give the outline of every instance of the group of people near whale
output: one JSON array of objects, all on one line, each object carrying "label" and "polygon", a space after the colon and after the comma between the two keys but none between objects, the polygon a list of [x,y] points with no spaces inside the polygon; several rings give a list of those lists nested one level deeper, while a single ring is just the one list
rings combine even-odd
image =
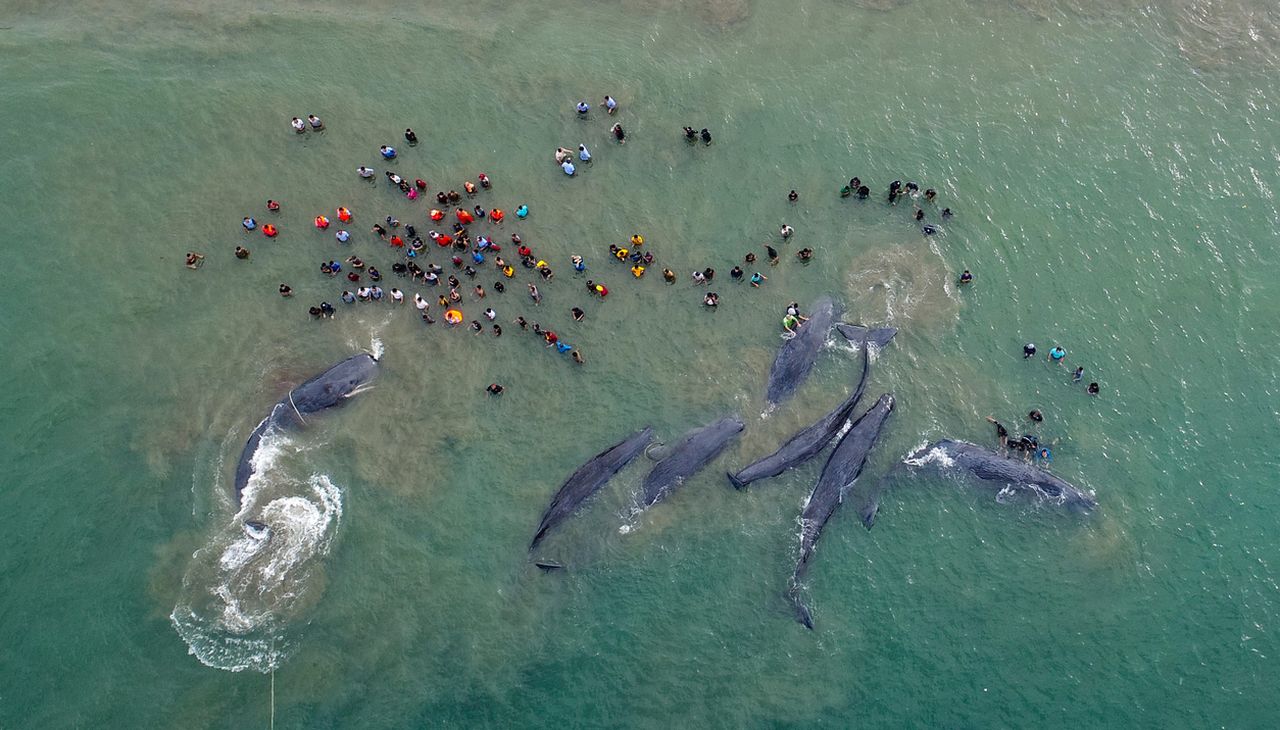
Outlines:
[{"label": "group of people near whale", "polygon": [[[780,347],[767,378],[766,397],[771,406],[785,402],[807,378],[832,328],[861,349],[862,369],[855,389],[827,415],[791,436],[772,453],[727,476],[737,490],[805,463],[836,441],[802,510],[799,554],[786,591],[799,621],[812,629],[812,616],[798,594],[824,527],[856,483],[894,407],[893,394],[885,393],[863,414],[854,417],[868,379],[871,347],[885,347],[897,330],[837,322],[838,312],[832,299],[823,296],[805,317],[791,307],[783,325],[791,336]],[[254,457],[264,437],[273,430],[289,430],[305,424],[306,417],[332,407],[359,393],[378,374],[379,364],[373,356],[363,352],[341,362],[290,391],[252,431],[236,467],[234,491],[241,513],[246,511],[244,491],[254,471]],[[910,454],[903,465],[923,465],[931,454],[946,457],[932,460],[1008,491],[1030,491],[1088,511],[1096,505],[1093,497],[1035,465],[1023,463],[972,443],[943,439]],[[728,447],[745,428],[738,416],[728,416],[686,432],[650,470],[640,486],[640,506],[649,508],[666,498]],[[645,426],[588,460],[560,486],[544,513],[528,548],[531,554],[551,532],[653,442],[653,430]],[[428,237],[442,249],[455,249],[450,263],[471,279],[490,255],[503,278],[513,278],[515,269],[500,256],[501,247],[484,234],[473,238],[467,228],[478,220],[501,225],[502,211],[466,210],[458,193],[441,191],[435,199],[444,209],[458,204],[451,232],[428,231]],[[421,267],[417,260],[430,250],[411,223],[400,234],[400,222],[390,215],[372,231],[404,254],[405,261],[392,264],[392,272],[433,287],[444,269],[435,263]],[[610,256],[631,266],[632,277],[639,279],[654,259],[650,250],[639,253],[644,238],[636,234],[627,246],[611,246]],[[552,281],[550,267],[515,234],[511,236],[523,268],[536,270],[544,283]],[[874,522],[884,479],[865,495],[859,515],[869,530]],[[427,189],[420,178],[412,184],[388,170],[386,179],[412,200]],[[442,306],[456,306],[461,298],[457,277],[449,275],[450,293],[439,298]],[[890,185],[889,202],[919,193],[913,182],[906,186]],[[855,177],[840,195],[867,198],[867,188]],[[246,518],[250,533],[270,540],[268,526]],[[707,284],[715,275],[709,267],[692,275],[696,284]],[[605,286],[589,280],[587,290],[603,299],[609,293]],[[425,322],[432,322],[423,298],[415,293],[414,301]],[[585,260],[577,253],[570,259],[577,274],[586,272]],[[344,224],[354,219],[350,210],[340,206],[337,217]],[[345,301],[376,301],[381,297],[360,295],[341,297]],[[535,284],[528,283],[530,298],[538,304],[542,297]],[[346,275],[351,284],[359,284],[361,265]],[[323,273],[332,276],[343,269],[332,260]],[[326,230],[330,223],[324,215],[316,217],[316,229]],[[703,303],[715,307],[720,296],[709,291]],[[325,301],[319,309],[321,316],[332,316],[334,308]],[[385,145],[381,151],[384,159],[395,159],[395,149]],[[785,243],[795,231],[785,224],[779,232]],[[373,266],[363,272],[376,283],[381,277]],[[433,209],[429,218],[438,223],[444,218],[443,210]],[[766,246],[771,265],[780,258],[771,245]],[[745,273],[736,265],[730,278],[742,281]],[[404,302],[403,293],[393,287],[392,302]],[[556,562],[538,560],[543,569],[559,569]],[[375,171],[362,167],[359,176],[372,180]],[[758,271],[750,280],[754,287],[766,280]],[[470,181],[463,185],[469,197],[478,191]],[[243,229],[253,231],[257,222],[246,217]],[[481,173],[481,189],[491,189],[490,179]],[[484,299],[484,288],[476,284],[472,296]],[[517,219],[528,216],[528,206],[517,207]],[[351,236],[343,229],[335,237],[344,244]],[[410,128],[405,136],[412,146],[418,140]],[[492,290],[501,293],[506,288],[500,277]],[[293,289],[282,283],[279,293],[289,297]],[[278,213],[280,204],[272,199],[267,210]],[[274,239],[279,230],[272,224],[265,234]],[[674,282],[674,273],[664,268],[663,279]],[[813,250],[805,249],[798,258],[809,261]],[[450,325],[462,322],[460,315],[446,317]],[[938,230],[926,222],[923,232],[930,235]],[[573,307],[573,318],[580,321],[582,309]],[[935,191],[925,190],[926,201],[933,202]],[[755,263],[755,253],[748,253],[743,262]],[[524,329],[528,325],[523,316],[514,320]],[[535,334],[549,336],[534,322]],[[477,334],[482,328],[478,321],[472,321]],[[503,392],[495,383],[488,392]],[[494,335],[502,334],[495,322]]]},{"label": "group of people near whale", "polygon": [[[770,371],[765,397],[772,405],[785,401],[807,377],[832,326],[861,349],[861,371],[854,391],[816,422],[792,435],[776,451],[728,475],[729,482],[738,490],[805,463],[836,441],[801,513],[800,552],[786,590],[798,621],[812,629],[812,615],[799,596],[801,582],[807,571],[824,527],[857,481],[894,407],[893,394],[885,393],[862,415],[854,417],[868,380],[871,346],[884,347],[897,330],[834,322],[838,314],[830,297],[817,300],[808,318],[798,325],[797,333],[780,347]],[[1007,492],[1030,492],[1087,512],[1096,506],[1093,496],[1040,468],[967,442],[943,439],[908,455],[903,465],[922,465],[927,454],[946,456],[935,461]],[[552,531],[613,476],[646,449],[653,437],[652,429],[646,426],[588,460],[561,485],[543,514],[528,550],[532,553]],[[654,504],[716,456],[743,430],[742,421],[732,415],[686,433],[652,469],[639,490],[642,507]],[[872,526],[887,479],[882,479],[866,491],[859,513],[868,530]],[[561,564],[539,558],[535,563],[545,570],[559,569]]]},{"label": "group of people near whale", "polygon": [[[500,274],[489,289],[480,283],[470,287],[470,298],[480,301],[489,292],[502,294],[518,269],[503,259],[500,246],[484,233],[472,239],[468,227],[481,223],[500,225],[506,215],[499,207],[486,210],[479,205],[468,211],[462,194],[453,189],[436,191],[434,198],[439,207],[430,209],[430,223],[441,223],[450,207],[457,206],[450,230],[426,230],[427,238],[445,250],[452,248],[450,263],[463,275],[475,280],[486,261],[492,261]],[[438,264],[417,265],[431,250],[411,222],[402,228],[398,218],[388,215],[371,230],[404,257],[389,267],[397,276],[411,276],[427,285],[438,285],[443,268]],[[351,287],[337,297],[345,304],[384,301],[380,271],[373,265],[364,271],[352,264],[343,275]],[[653,250],[640,250],[644,237],[637,234],[631,237],[631,245],[610,245],[610,256],[625,264],[633,278],[640,279],[655,264]],[[464,296],[456,276],[450,276],[450,292],[437,298],[448,326],[466,323],[461,304]],[[389,169],[382,172],[386,179],[410,201],[430,197],[429,184],[421,177],[411,179]],[[761,271],[749,269],[758,259],[750,250],[729,272],[729,280],[759,288],[769,279]],[[511,241],[521,249],[520,267],[534,269],[546,285],[554,275],[545,258],[534,256],[515,233]],[[888,202],[895,205],[900,198],[919,197],[920,191],[914,182],[891,184]],[[246,232],[258,231],[274,240],[281,231],[273,222],[260,226],[251,215],[241,221]],[[478,174],[479,186],[469,180],[461,185],[468,199],[493,186],[487,174]],[[416,294],[411,297],[426,324],[436,323],[428,299]],[[307,309],[317,319],[333,318],[338,310],[326,300]],[[712,266],[692,271],[691,277],[695,284],[710,285],[716,272]],[[860,179],[854,177],[840,195],[866,197]],[[707,290],[702,296],[702,303],[710,309],[721,305],[720,292]],[[333,277],[344,270],[337,260],[321,262],[322,273]],[[339,224],[351,223],[354,217],[349,207],[337,206],[336,219]],[[381,145],[378,153],[388,162],[402,158],[393,146]],[[341,245],[353,242],[350,230],[340,224],[334,236]],[[577,274],[586,272],[585,257],[575,253],[569,258]],[[590,280],[587,291],[603,298],[608,290],[605,284]],[[375,169],[361,165],[356,172],[362,178],[373,182],[379,175]],[[332,223],[327,214],[315,215],[314,224],[318,230],[327,231]],[[204,254],[188,252],[186,264],[196,269],[204,263]],[[404,304],[406,297],[399,287],[393,287],[385,300]],[[778,265],[780,256],[772,244],[764,244],[770,266]],[[603,106],[611,117],[619,110],[618,102],[606,94]],[[810,246],[795,252],[799,261],[810,262],[815,254]],[[405,128],[404,139],[411,148],[420,141],[412,128]],[[666,283],[674,283],[678,276],[666,266],[660,271]],[[279,200],[267,200],[268,214],[278,214],[282,210]],[[526,285],[535,304],[542,299],[536,283]],[[307,115],[311,130],[320,131],[324,126],[318,117]],[[795,230],[784,224],[778,233],[786,244]],[[515,217],[522,220],[530,214],[527,204],[515,207]],[[580,117],[586,116],[591,106],[582,100],[574,107]],[[557,150],[556,163],[566,162],[573,154],[562,148]],[[581,143],[577,157],[584,162],[592,160],[589,150]],[[295,290],[286,282],[277,289],[282,296],[291,297]],[[248,259],[251,253],[247,246],[237,246],[236,258]],[[478,334],[485,328],[478,317],[470,321],[470,329]],[[308,127],[295,117],[291,126],[301,134]],[[619,124],[610,129],[617,142],[624,141]],[[923,192],[926,202],[935,202],[936,192],[932,188]],[[495,337],[502,333],[501,324],[489,325]],[[701,134],[704,143],[710,144],[710,133],[704,128]],[[794,203],[800,194],[793,189],[787,198]],[[682,129],[686,139],[694,139],[689,127]],[[365,276],[373,283],[367,287],[360,284]]]},{"label": "group of people near whale", "polygon": [[[437,193],[437,201],[444,209],[457,204],[451,230],[425,230],[425,238],[445,250],[456,273],[473,280],[466,295],[457,275],[447,274],[448,291],[437,298],[448,326],[464,324],[463,299],[479,301],[491,293],[502,294],[520,269],[528,269],[544,287],[555,275],[545,258],[538,256],[517,232],[510,234],[510,246],[515,247],[515,256],[503,252],[504,244],[497,243],[497,230],[472,234],[472,227],[481,223],[500,225],[506,215],[498,207],[487,211],[478,204],[469,212],[460,193],[452,190]],[[420,285],[435,287],[445,282],[443,265],[425,260],[432,250],[416,226],[389,215],[372,227],[371,232],[404,258],[391,264],[390,272]],[[342,276],[350,288],[342,291],[338,299],[347,304],[384,301],[381,270],[355,255],[346,257],[345,264],[337,259],[321,260],[320,272],[330,278]],[[609,256],[624,265],[634,279],[642,278],[656,260],[651,246],[646,247],[644,236],[636,233],[623,244],[609,244]],[[437,322],[430,309],[432,300],[414,292],[408,299],[399,287],[392,287],[386,300],[398,304],[412,300],[425,324]],[[427,183],[419,177],[412,185],[397,173],[386,170],[387,182],[403,191],[427,190]],[[736,264],[730,272],[730,279],[757,287],[768,279],[758,271],[749,276]],[[493,187],[488,175],[479,173],[479,187],[467,180],[462,186],[468,198]],[[309,309],[314,318],[332,318],[338,310],[326,300]],[[715,278],[715,268],[707,267],[692,273],[694,284],[709,284]],[[610,291],[603,282],[588,280],[585,285],[589,294],[604,299]],[[490,288],[474,281],[489,262],[494,266],[495,280]],[[574,253],[568,260],[575,274],[587,274],[586,257]],[[336,207],[338,223],[352,223],[356,215],[345,205]],[[543,297],[537,283],[526,283],[530,298],[537,305]],[[709,290],[702,298],[707,307],[719,306],[720,294]],[[325,231],[332,225],[327,214],[315,216],[315,229]],[[258,221],[247,215],[241,223],[246,233],[259,230]],[[349,244],[352,235],[345,227],[334,234],[339,244]],[[669,285],[678,278],[670,268],[662,268],[662,277]],[[285,297],[294,296],[293,286],[281,282],[278,292]],[[431,209],[430,221],[437,224],[445,217],[441,209]],[[272,239],[280,233],[277,227],[270,223],[261,228]],[[275,199],[268,201],[268,213],[279,213],[282,205]],[[528,216],[529,206],[522,204],[516,208],[517,220]],[[478,334],[485,329],[478,318],[471,321],[470,329]],[[564,343],[548,342],[563,354],[573,349]],[[493,335],[500,336],[503,328],[488,317]],[[771,245],[766,245],[771,264],[777,264],[777,254]],[[572,307],[575,322],[584,319],[582,307]],[[361,167],[361,177],[375,178],[375,170]],[[749,264],[756,260],[756,255],[749,251],[743,261]],[[248,248],[237,247],[241,259],[249,256]],[[572,359],[584,362],[576,350]]]}]

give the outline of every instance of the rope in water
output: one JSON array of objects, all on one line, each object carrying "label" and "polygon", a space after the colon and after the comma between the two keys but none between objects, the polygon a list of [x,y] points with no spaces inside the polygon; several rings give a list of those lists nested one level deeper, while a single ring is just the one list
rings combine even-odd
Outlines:
[{"label": "rope in water", "polygon": [[[271,671],[270,690],[270,712],[269,729],[273,730],[274,726],[275,702],[274,696],[275,672],[274,664]],[[272,639],[271,659],[273,662],[275,658],[274,647],[274,638]]]}]

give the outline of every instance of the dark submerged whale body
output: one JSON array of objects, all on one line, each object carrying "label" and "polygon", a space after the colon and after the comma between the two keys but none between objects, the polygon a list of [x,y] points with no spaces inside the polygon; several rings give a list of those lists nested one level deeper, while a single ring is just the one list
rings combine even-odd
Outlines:
[{"label": "dark submerged whale body", "polygon": [[553,528],[572,514],[580,504],[597,491],[614,475],[647,448],[652,439],[652,428],[645,427],[591,458],[571,475],[555,494],[542,516],[541,521],[528,549],[532,551]]},{"label": "dark submerged whale body", "polygon": [[678,442],[671,446],[668,456],[656,464],[647,476],[642,487],[642,505],[648,507],[660,501],[689,477],[718,455],[744,428],[743,422],[735,416],[729,416],[706,426],[689,431]]},{"label": "dark submerged whale body", "polygon": [[810,629],[814,628],[809,610],[799,598],[799,583],[806,573],[818,541],[825,525],[842,502],[850,486],[858,479],[865,462],[894,406],[892,394],[883,394],[874,406],[855,422],[830,455],[801,515],[800,555],[789,584],[788,595],[793,605],[797,620]]},{"label": "dark submerged whale body", "polygon": [[327,370],[296,387],[274,405],[267,417],[262,420],[250,435],[237,466],[234,483],[236,502],[242,506],[242,493],[254,471],[252,460],[265,433],[272,428],[294,428],[304,423],[304,416],[335,406],[356,393],[379,373],[378,361],[370,353],[360,353],[338,363]]},{"label": "dark submerged whale body", "polygon": [[799,326],[795,335],[780,347],[771,368],[767,389],[767,401],[776,404],[792,396],[797,388],[808,376],[830,329],[836,313],[835,306],[830,297],[821,297],[814,304],[808,320]]},{"label": "dark submerged whale body", "polygon": [[758,460],[734,474],[728,474],[728,478],[735,488],[742,489],[752,482],[775,476],[786,470],[802,464],[818,454],[847,423],[864,391],[869,371],[869,349],[863,346],[862,359],[863,365],[859,382],[851,395],[820,420],[796,433],[773,453]]},{"label": "dark submerged whale body", "polygon": [[[1034,465],[1002,455],[992,450],[969,442],[943,439],[918,449],[907,456],[905,461],[908,466],[927,458],[935,449],[951,462],[940,467],[947,470],[967,472],[1000,492],[1007,490],[1017,493],[1027,493],[1062,504],[1075,511],[1088,512],[1098,506],[1095,497],[1049,472]],[[860,511],[864,523],[869,530],[874,523],[884,485],[880,483],[869,496]]]},{"label": "dark submerged whale body", "polygon": [[897,329],[893,327],[870,328],[865,326],[845,323],[838,323],[835,328],[847,339],[860,347],[864,341],[882,348],[888,344],[897,333]]}]

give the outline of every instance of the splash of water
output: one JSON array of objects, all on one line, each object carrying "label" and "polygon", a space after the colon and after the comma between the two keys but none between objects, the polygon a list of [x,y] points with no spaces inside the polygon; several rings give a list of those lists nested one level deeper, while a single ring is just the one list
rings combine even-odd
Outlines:
[{"label": "splash of water", "polygon": [[944,469],[953,466],[955,462],[945,450],[939,447],[935,447],[924,453],[920,453],[927,444],[922,443],[910,452],[911,456],[904,458],[903,463],[907,465],[917,467],[929,464],[935,464]]},{"label": "splash of water", "polygon": [[290,477],[280,458],[295,445],[285,434],[269,433],[254,458],[256,472],[246,487],[247,505],[257,505],[259,496],[269,499],[252,519],[266,528],[245,526],[243,512],[211,537],[207,545],[196,552],[184,578],[183,594],[169,617],[192,654],[205,665],[230,671],[252,670],[266,672],[278,667],[291,653],[296,643],[287,633],[288,626],[317,599],[322,582],[317,574],[342,521],[342,491],[324,474],[313,474],[303,481]]}]

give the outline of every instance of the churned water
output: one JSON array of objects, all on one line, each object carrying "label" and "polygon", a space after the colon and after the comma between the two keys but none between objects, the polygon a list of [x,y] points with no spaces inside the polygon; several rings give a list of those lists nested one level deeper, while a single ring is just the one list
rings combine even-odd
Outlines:
[{"label": "churned water", "polygon": [[[1280,12],[1263,0],[752,1],[553,3],[75,3],[0,2],[0,199],[5,214],[0,578],[0,725],[7,727],[239,727],[280,727],[535,726],[1274,726],[1277,715],[1277,362]],[[991,443],[990,414],[1022,432],[1037,407],[1058,475],[1096,493],[1100,510],[1085,518],[932,475],[893,480],[871,533],[847,506],[829,523],[804,586],[816,630],[796,625],[782,595],[795,558],[798,515],[822,461],[736,492],[723,477],[825,412],[854,386],[859,355],[833,338],[795,399],[767,410],[763,392],[787,301],[836,297],[851,321],[898,326],[900,336],[874,358],[865,404],[890,391],[898,405],[861,479],[878,480],[915,447],[942,436]],[[503,337],[423,324],[408,303],[344,305],[319,263],[356,254],[388,273],[384,284],[422,292],[389,274],[397,254],[368,230],[389,214],[426,231],[429,200],[408,201],[381,178],[380,144],[401,148],[392,170],[446,190],[487,171],[495,185],[471,202],[508,211],[495,241],[517,231],[557,272],[534,307],[521,268],[505,293],[462,302],[467,321],[494,307]],[[542,575],[525,550],[550,495],[584,459],[646,424],[664,441],[732,412],[748,423],[739,442],[657,507],[633,509],[647,459],[629,467],[537,552],[568,570]],[[290,388],[352,353],[384,349],[375,387],[301,430],[268,438],[243,513],[232,497],[232,473],[248,433]],[[658,259],[639,281],[607,252],[636,232]],[[519,314],[555,330],[586,357],[579,367],[510,323]],[[348,247],[311,224],[341,204],[356,214]],[[595,160],[569,179],[551,163],[554,148],[586,143]],[[894,178],[937,189],[937,203],[883,201]],[[708,311],[688,273],[710,265],[722,304]],[[758,290],[727,277],[749,250],[768,279]],[[627,144],[614,145],[600,99],[615,96]],[[274,241],[240,229],[246,214],[281,228]],[[328,129],[295,136],[288,120],[318,113]],[[874,190],[865,203],[837,193],[856,174]],[[324,299],[339,306],[334,320],[313,321],[306,309]],[[940,233],[925,238],[910,216],[918,203]],[[712,131],[713,145],[685,144],[683,125]],[[1093,399],[1069,375],[1076,364],[1102,389]],[[1040,359],[1054,343],[1067,348],[1066,368]],[[605,302],[587,296],[586,277],[610,286]],[[182,266],[188,249],[207,256],[198,272]],[[362,163],[380,170],[373,184],[355,176]],[[572,109],[580,97],[596,105],[583,120]]]}]

